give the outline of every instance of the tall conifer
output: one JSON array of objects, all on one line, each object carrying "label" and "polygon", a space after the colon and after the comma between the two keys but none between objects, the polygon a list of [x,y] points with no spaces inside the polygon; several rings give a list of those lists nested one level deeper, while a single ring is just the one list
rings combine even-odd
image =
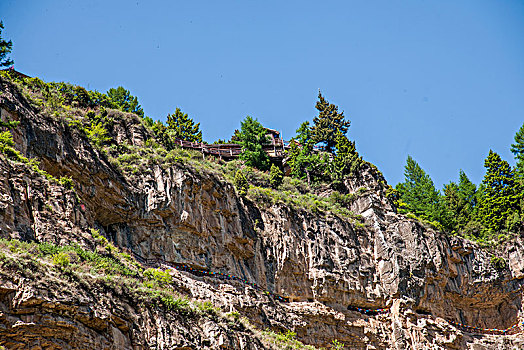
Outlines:
[{"label": "tall conifer", "polygon": [[325,143],[324,149],[328,152],[333,152],[336,142],[337,133],[339,132],[345,135],[350,125],[350,121],[346,121],[343,112],[338,113],[338,108],[336,105],[328,103],[319,91],[318,100],[316,104],[316,108],[319,112],[318,116],[313,119],[312,138],[315,144],[318,143]]},{"label": "tall conifer", "polygon": [[524,123],[514,137],[515,143],[511,145],[511,151],[514,155],[517,162],[516,165],[516,171],[522,182],[524,179]]},{"label": "tall conifer", "polygon": [[506,219],[516,213],[520,210],[520,201],[522,197],[522,189],[520,183],[516,180],[514,172],[509,163],[505,161],[496,153],[490,150],[484,164],[486,171],[483,181],[483,193],[479,207],[479,216],[481,221],[484,226],[492,231],[499,231],[504,229]]}]

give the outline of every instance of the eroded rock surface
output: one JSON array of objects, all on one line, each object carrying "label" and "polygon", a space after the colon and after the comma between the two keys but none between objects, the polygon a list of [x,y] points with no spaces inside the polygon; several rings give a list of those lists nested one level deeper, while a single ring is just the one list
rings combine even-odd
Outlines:
[{"label": "eroded rock surface", "polygon": [[[41,167],[53,175],[72,177],[79,196],[0,156],[0,237],[53,242],[59,244],[74,241],[86,246],[90,244],[89,228],[96,227],[119,246],[143,256],[236,275],[267,290],[290,297],[291,303],[279,303],[243,284],[193,276],[184,272],[172,271],[183,292],[198,300],[210,300],[225,310],[238,311],[260,328],[293,329],[301,341],[317,346],[328,346],[335,338],[353,349],[512,349],[524,347],[524,337],[521,333],[505,336],[474,334],[455,328],[448,320],[483,328],[504,329],[522,320],[523,243],[518,241],[508,245],[502,253],[509,263],[507,269],[497,270],[490,264],[491,255],[469,241],[443,234],[396,213],[385,195],[381,177],[375,169],[366,166],[357,177],[346,180],[347,191],[360,194],[349,209],[365,218],[365,225],[356,224],[355,219],[291,208],[284,205],[261,205],[237,196],[231,184],[214,174],[185,165],[166,167],[155,165],[146,173],[126,178],[80,133],[68,125],[34,110],[9,84],[2,82],[0,105],[2,119],[20,120],[21,124],[14,133],[17,149],[41,161]],[[5,273],[0,282],[0,345],[19,338],[28,346],[78,348],[83,341],[87,348],[209,348],[254,349],[263,348],[244,331],[227,328],[207,320],[175,319],[158,309],[143,310],[118,296],[104,296],[94,309],[87,311],[101,295],[85,286],[73,286],[68,300],[58,286],[45,283],[37,288],[34,281],[22,281]],[[135,116],[110,110],[114,114],[113,139],[133,145],[141,145],[151,136]],[[389,307],[389,313],[372,317],[348,310],[348,306],[373,309]],[[51,339],[50,333],[61,335]]]}]

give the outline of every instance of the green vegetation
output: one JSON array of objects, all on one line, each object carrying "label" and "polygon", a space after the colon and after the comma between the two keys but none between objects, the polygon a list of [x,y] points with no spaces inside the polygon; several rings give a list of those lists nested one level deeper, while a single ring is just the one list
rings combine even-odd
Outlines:
[{"label": "green vegetation", "polygon": [[291,176],[298,179],[307,179],[308,186],[309,185],[326,181],[327,178],[325,170],[328,163],[328,156],[319,152],[314,152],[315,141],[313,140],[311,127],[309,126],[309,122],[306,121],[301,124],[300,128],[296,130],[297,134],[290,142],[290,149],[287,151],[288,161],[291,171]]},{"label": "green vegetation", "polygon": [[348,138],[339,131],[336,136],[336,153],[331,164],[331,175],[333,186],[337,188],[343,188],[343,180],[348,175],[355,176],[360,169],[362,160],[355,148],[355,142],[348,141]]},{"label": "green vegetation", "polygon": [[263,149],[263,145],[267,144],[268,140],[266,135],[267,131],[257,120],[249,116],[247,116],[241,123],[241,131],[236,135],[238,139],[238,143],[242,146],[242,152],[240,155],[240,159],[244,160],[245,164],[248,166],[254,167],[261,170],[265,170],[269,169],[269,158],[267,154]]},{"label": "green vegetation", "polygon": [[486,173],[483,180],[483,194],[481,197],[479,205],[479,215],[480,221],[489,231],[497,232],[505,229],[505,222],[507,218],[515,214],[519,214],[520,205],[523,198],[523,188],[515,176],[514,171],[506,161],[502,160],[498,154],[490,150],[489,154],[485,161]]},{"label": "green vegetation", "polygon": [[3,22],[0,21],[0,67],[4,67],[13,65],[14,61],[7,56],[11,52],[12,48],[12,42],[11,40],[7,41],[3,39],[2,38],[1,33],[2,35],[2,30],[4,29]]},{"label": "green vegetation", "polygon": [[500,257],[492,256],[490,260],[491,265],[497,270],[500,271],[504,270],[507,266],[507,264],[504,258]]},{"label": "green vegetation", "polygon": [[167,270],[164,271],[159,269],[153,268],[149,268],[144,271],[144,277],[145,277],[151,281],[153,281],[159,285],[162,286],[168,285],[172,283],[173,281],[172,277]]},{"label": "green vegetation", "polygon": [[431,221],[439,219],[438,211],[439,207],[439,195],[431,179],[413,158],[408,156],[405,168],[405,182],[397,184],[396,189],[400,195],[399,204],[399,209],[401,213],[405,213],[409,212],[414,214],[418,217]]},{"label": "green vegetation", "polygon": [[68,254],[62,251],[52,255],[52,260],[54,264],[58,266],[63,268],[69,266],[71,261],[71,260]]},{"label": "green vegetation", "polygon": [[[267,142],[267,130],[255,119],[248,116],[242,121],[240,130],[236,130],[230,142],[236,142],[242,145],[241,159],[227,162],[204,155],[197,150],[182,149],[177,145],[178,140],[202,142],[201,127],[178,108],[167,119],[166,124],[144,116],[137,99],[122,87],[111,89],[105,94],[66,83],[46,83],[38,78],[23,78],[8,71],[2,71],[1,76],[13,83],[32,106],[43,114],[61,122],[73,132],[81,134],[125,176],[151,174],[156,165],[165,169],[172,166],[202,171],[213,176],[218,180],[234,184],[239,194],[262,205],[285,204],[306,211],[328,213],[352,218],[356,226],[362,227],[362,221],[348,210],[357,197],[367,193],[349,193],[345,184],[347,177],[359,177],[364,168],[372,173],[382,185],[381,191],[394,203],[400,213],[451,234],[457,234],[490,246],[501,234],[508,236],[522,231],[524,214],[524,176],[522,171],[524,143],[524,125],[517,131],[511,149],[518,163],[514,169],[492,150],[485,161],[486,174],[479,187],[471,182],[462,170],[459,174],[459,181],[446,184],[441,192],[436,189],[430,177],[413,158],[408,157],[405,169],[405,180],[394,188],[386,184],[382,175],[375,166],[363,160],[356,149],[355,143],[346,136],[350,124],[335,104],[330,104],[320,93],[316,106],[318,113],[311,124],[307,121],[303,122],[290,142],[283,165],[271,164],[263,147]],[[40,169],[36,160],[27,159],[16,150],[9,130],[16,126],[16,122],[1,122],[0,127],[0,151],[10,160],[26,164],[43,176],[70,189],[74,188],[73,180],[64,176],[58,180]],[[123,120],[145,130],[144,144],[130,144],[128,140],[116,142],[116,124],[121,128]],[[115,108],[142,116],[142,119],[116,111]],[[290,176],[283,176],[282,170],[286,170]]]},{"label": "green vegetation", "polygon": [[34,159],[29,159],[22,155],[19,151],[14,148],[14,142],[10,131],[4,131],[0,133],[0,153],[5,155],[9,159],[16,162],[20,163],[25,164],[31,169],[37,173],[43,176],[49,180],[62,185],[68,189],[73,189],[72,181],[68,178],[63,178],[57,179],[45,171],[39,168],[39,162]]},{"label": "green vegetation", "polygon": [[[408,156],[405,174],[405,182],[398,184],[395,192],[388,190],[387,195],[396,203],[398,210],[402,213],[409,213],[412,217],[429,223],[438,229],[454,234],[458,234],[490,247],[500,237],[507,237],[506,233],[519,233],[523,225],[524,197],[524,184],[518,174],[518,169],[513,168],[496,153],[491,150],[484,163],[486,170],[482,183],[477,187],[469,179],[464,172],[460,171],[458,184],[454,182],[445,185],[442,194],[436,190],[431,179],[413,159]],[[512,149],[517,150],[518,146],[514,144]],[[519,139],[520,129],[515,139]]]},{"label": "green vegetation", "polygon": [[315,350],[316,348],[309,345],[305,345],[296,339],[296,333],[288,330],[284,333],[281,332],[265,331],[262,333],[266,341],[270,344],[277,346],[278,349],[289,350],[298,350],[302,349],[307,350]]},{"label": "green vegetation", "polygon": [[242,197],[245,197],[247,194],[249,189],[249,185],[246,178],[243,173],[242,170],[238,170],[235,175],[234,182],[235,188],[237,189],[237,193]]},{"label": "green vegetation", "polygon": [[275,189],[281,186],[281,185],[283,181],[283,173],[280,169],[279,167],[274,164],[271,165],[270,174],[270,183],[271,187]]},{"label": "green vegetation", "polygon": [[514,155],[517,162],[516,165],[516,172],[519,177],[521,182],[524,182],[524,122],[516,134],[514,138],[515,143],[511,145],[511,151]]},{"label": "green vegetation", "polygon": [[318,116],[314,118],[313,123],[314,124],[311,130],[312,138],[315,144],[323,142],[325,151],[332,153],[337,143],[336,138],[339,133],[345,135],[350,125],[350,121],[346,121],[342,111],[340,114],[336,105],[328,103],[319,90],[318,101],[316,104],[316,108],[319,112]]},{"label": "green vegetation", "polygon": [[179,139],[191,142],[202,142],[202,131],[199,130],[200,123],[196,123],[178,108],[176,108],[175,113],[167,115],[167,130],[171,138]]},{"label": "green vegetation", "polygon": [[[137,97],[132,96],[129,91],[125,89],[121,86],[117,88],[112,88],[108,90],[107,95],[108,100],[113,104],[115,108],[119,109],[125,112],[133,113],[141,117],[144,117],[144,112],[138,101]],[[86,99],[87,101],[88,96],[86,93]]]}]

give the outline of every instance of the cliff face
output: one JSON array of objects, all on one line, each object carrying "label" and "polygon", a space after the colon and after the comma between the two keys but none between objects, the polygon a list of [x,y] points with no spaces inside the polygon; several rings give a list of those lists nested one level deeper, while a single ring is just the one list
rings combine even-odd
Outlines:
[{"label": "cliff face", "polygon": [[[74,181],[77,195],[0,155],[0,236],[64,244],[74,241],[85,247],[94,247],[88,230],[94,226],[118,246],[150,259],[158,259],[237,276],[264,289],[290,298],[290,303],[281,303],[242,283],[195,276],[181,271],[172,271],[179,290],[195,300],[208,300],[225,311],[238,311],[259,328],[292,329],[305,344],[328,346],[335,338],[351,349],[511,349],[524,347],[524,337],[519,331],[509,335],[489,335],[457,329],[450,321],[482,328],[505,329],[522,320],[523,242],[513,242],[500,253],[509,263],[505,269],[495,269],[490,262],[491,256],[469,241],[439,233],[395,212],[385,196],[380,175],[370,167],[364,167],[357,177],[347,179],[345,184],[349,192],[359,194],[349,209],[364,218],[365,225],[357,224],[355,219],[278,204],[262,203],[238,197],[232,185],[219,175],[181,163],[168,166],[153,164],[143,173],[125,176],[73,126],[37,111],[10,85],[2,80],[0,102],[2,119],[19,120],[20,124],[14,132],[16,146],[23,154],[41,160],[41,168],[55,176],[70,176]],[[43,270],[31,277],[22,277],[3,271],[0,282],[0,345],[14,346],[14,338],[25,346],[48,343],[60,348],[76,348],[84,341],[87,348],[239,348],[254,349],[266,346],[245,329],[225,324],[218,320],[173,315],[160,307],[147,309],[130,301],[125,292],[102,292],[93,285],[77,285],[43,278],[48,272]],[[140,146],[152,136],[136,116],[110,110],[113,119],[112,136],[119,143]],[[370,309],[388,308],[385,314],[367,315],[353,311],[355,307]],[[69,329],[70,337],[55,338],[64,329]],[[70,287],[58,288],[63,283]]]}]

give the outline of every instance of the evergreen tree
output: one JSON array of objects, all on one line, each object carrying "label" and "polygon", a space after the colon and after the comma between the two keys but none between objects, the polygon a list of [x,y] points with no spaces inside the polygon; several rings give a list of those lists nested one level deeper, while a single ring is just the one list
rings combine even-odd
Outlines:
[{"label": "evergreen tree", "polygon": [[270,170],[270,184],[273,189],[279,188],[283,181],[283,173],[279,167],[274,164],[272,164]]},{"label": "evergreen tree", "polygon": [[484,164],[486,171],[483,181],[484,189],[483,195],[479,204],[479,217],[483,225],[491,231],[499,231],[505,228],[506,219],[514,214],[519,212],[520,208],[520,202],[522,198],[522,188],[520,184],[516,179],[514,172],[509,163],[505,161],[496,153],[490,150]]},{"label": "evergreen tree", "polygon": [[459,184],[452,182],[449,184],[445,185],[444,190],[443,204],[446,210],[441,219],[443,226],[450,231],[460,231],[464,229],[469,222],[473,219],[474,211],[476,207],[477,198],[476,193],[476,187],[461,169],[459,177]]},{"label": "evergreen tree", "polygon": [[0,67],[4,67],[13,65],[13,60],[6,56],[11,52],[12,48],[12,42],[11,40],[7,41],[3,40],[1,36],[2,30],[4,29],[3,22],[0,21]]},{"label": "evergreen tree", "polygon": [[408,156],[404,174],[405,174],[405,182],[397,184],[396,189],[399,193],[400,199],[406,206],[405,210],[400,211],[409,211],[422,218],[427,219],[432,221],[439,220],[439,194],[436,190],[431,179],[411,156]]},{"label": "evergreen tree", "polygon": [[180,108],[176,108],[175,113],[171,114],[167,116],[167,125],[168,131],[171,137],[176,139],[180,139],[191,142],[202,142],[202,132],[203,131],[199,130],[200,123],[195,124],[193,120],[189,118],[187,114],[182,112]]},{"label": "evergreen tree", "polygon": [[324,161],[321,155],[313,152],[314,142],[312,138],[312,132],[308,122],[306,121],[296,130],[297,134],[290,142],[290,146],[287,152],[288,157],[287,162],[291,169],[291,176],[296,178],[307,179],[308,184],[324,177],[324,171],[322,168],[327,162]]},{"label": "evergreen tree", "polygon": [[336,138],[336,153],[331,164],[331,176],[334,186],[339,186],[346,175],[355,175],[359,170],[362,160],[355,148],[355,142],[349,141],[348,138],[339,131]]},{"label": "evergreen tree", "polygon": [[157,121],[153,123],[152,128],[155,135],[157,139],[166,149],[170,151],[174,148],[174,144],[169,134],[168,129],[161,121]]},{"label": "evergreen tree", "polygon": [[516,171],[522,182],[524,179],[524,123],[514,137],[515,143],[511,145],[511,151],[514,155],[517,162],[516,165]]},{"label": "evergreen tree", "polygon": [[315,144],[318,143],[325,143],[324,149],[328,152],[332,152],[336,144],[336,137],[339,132],[345,135],[350,125],[350,121],[346,121],[344,117],[343,112],[339,113],[336,105],[327,102],[319,91],[319,95],[318,96],[319,100],[316,104],[316,108],[319,112],[318,116],[313,119],[312,138]]},{"label": "evergreen tree", "polygon": [[110,101],[119,109],[123,111],[133,113],[141,117],[144,117],[144,112],[138,101],[137,97],[132,96],[129,91],[120,86],[116,89],[112,88],[108,90],[107,95]]},{"label": "evergreen tree", "polygon": [[268,143],[267,132],[265,128],[259,123],[257,119],[247,116],[241,123],[241,127],[240,131],[237,135],[239,144],[242,145],[242,151],[239,158],[245,161],[246,165],[255,167],[261,170],[268,170],[270,164],[268,154],[263,150],[263,145]]}]

